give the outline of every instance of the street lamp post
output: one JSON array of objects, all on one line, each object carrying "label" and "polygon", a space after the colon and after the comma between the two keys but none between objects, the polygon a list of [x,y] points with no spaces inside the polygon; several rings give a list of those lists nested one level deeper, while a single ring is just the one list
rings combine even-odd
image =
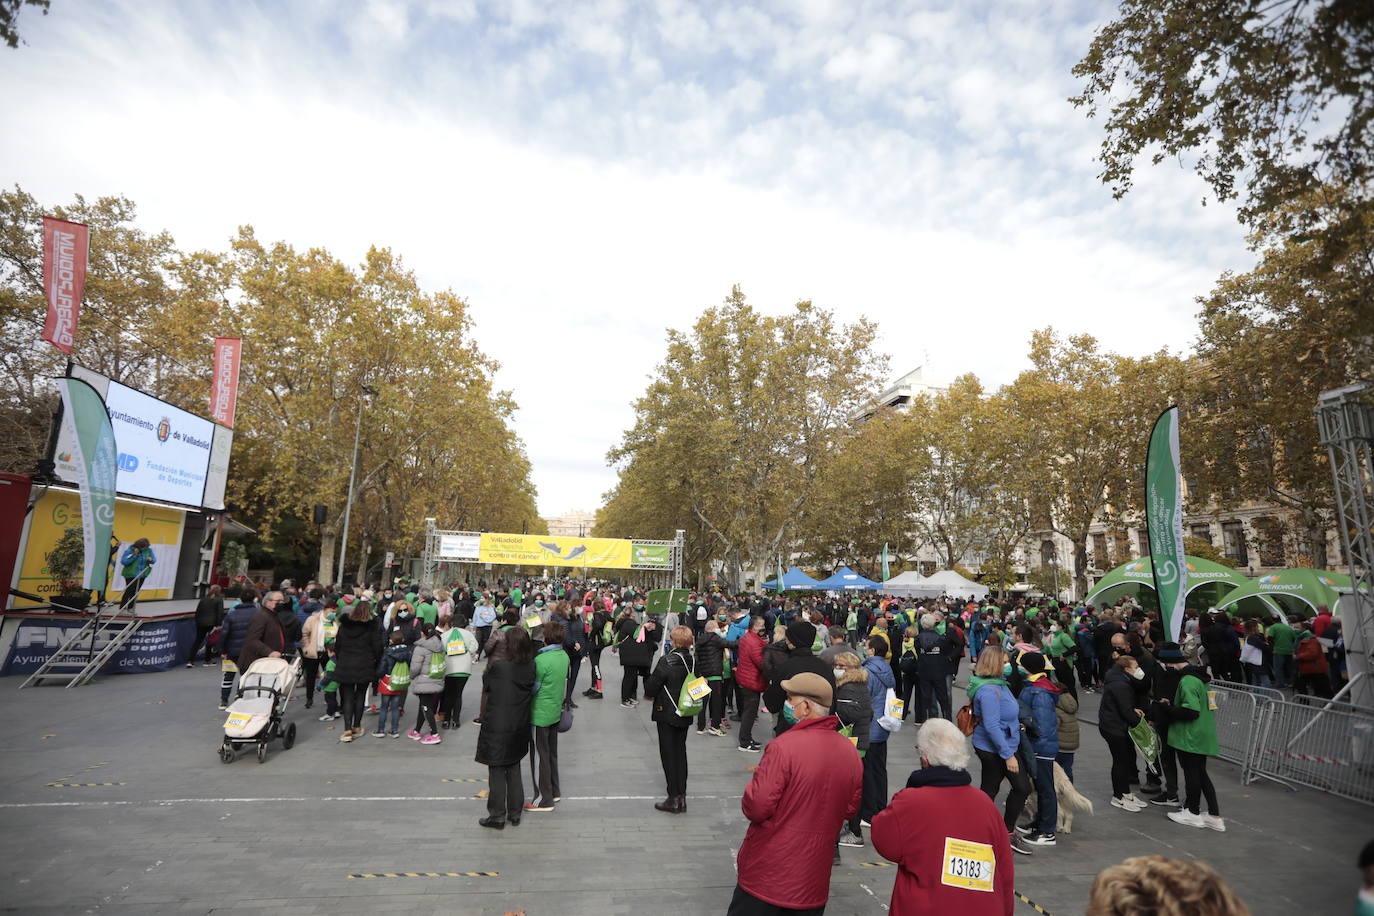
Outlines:
[{"label": "street lamp post", "polygon": [[[365,399],[360,395],[355,423],[355,438],[353,448],[353,453],[340,547],[337,575],[339,584],[344,583],[346,551],[348,540],[359,454],[361,421]],[[364,395],[376,393],[373,389],[364,384],[360,386]]]}]

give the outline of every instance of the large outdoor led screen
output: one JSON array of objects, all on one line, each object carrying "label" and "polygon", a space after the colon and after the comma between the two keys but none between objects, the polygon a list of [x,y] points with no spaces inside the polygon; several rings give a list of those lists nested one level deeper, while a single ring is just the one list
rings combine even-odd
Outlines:
[{"label": "large outdoor led screen", "polygon": [[196,506],[202,505],[214,431],[214,423],[111,380],[106,395],[106,402],[118,448],[117,492]]}]

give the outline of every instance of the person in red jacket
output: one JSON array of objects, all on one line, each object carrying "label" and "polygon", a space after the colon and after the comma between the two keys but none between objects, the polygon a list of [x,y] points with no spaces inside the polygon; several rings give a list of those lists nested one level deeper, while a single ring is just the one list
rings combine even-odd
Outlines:
[{"label": "person in red jacket", "polygon": [[812,672],[802,672],[780,683],[786,697],[782,715],[794,724],[768,744],[742,800],[742,810],[750,825],[739,851],[737,884],[727,916],[772,916],[779,913],[822,914],[828,900],[835,839],[842,825],[857,813],[862,793],[862,764],[853,744],[838,733],[839,719],[827,713],[833,702],[833,690],[826,679]]},{"label": "person in red jacket", "polygon": [[748,629],[739,639],[736,648],[737,662],[735,668],[735,680],[739,690],[740,729],[738,740],[738,750],[757,754],[762,746],[753,739],[752,730],[757,719],[761,695],[767,686],[762,669],[763,651],[767,644],[765,632],[766,620],[761,616],[750,617]]},{"label": "person in red jacket", "polygon": [[947,719],[931,718],[920,727],[916,739],[922,769],[911,772],[906,788],[896,793],[889,806],[872,818],[870,835],[877,852],[899,866],[890,903],[892,914],[956,913],[960,916],[1012,916],[1014,905],[1014,870],[1008,834],[1000,812],[988,797],[972,785],[967,766],[970,754],[963,734]]}]

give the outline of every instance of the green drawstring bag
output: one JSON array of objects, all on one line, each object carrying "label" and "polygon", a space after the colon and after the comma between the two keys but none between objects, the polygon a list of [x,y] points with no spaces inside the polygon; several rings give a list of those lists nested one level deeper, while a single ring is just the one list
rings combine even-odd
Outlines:
[{"label": "green drawstring bag", "polygon": [[1148,721],[1143,718],[1136,725],[1127,730],[1131,738],[1147,762],[1154,763],[1159,756],[1159,738],[1157,733]]}]

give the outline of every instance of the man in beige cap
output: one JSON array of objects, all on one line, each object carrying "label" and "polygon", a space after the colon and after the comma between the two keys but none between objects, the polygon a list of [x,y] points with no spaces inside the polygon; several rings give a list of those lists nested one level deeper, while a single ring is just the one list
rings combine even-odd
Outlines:
[{"label": "man in beige cap", "polygon": [[857,813],[862,790],[862,765],[854,744],[838,733],[839,719],[828,712],[833,702],[832,684],[817,673],[802,672],[780,682],[785,698],[782,715],[790,727],[768,744],[742,800],[742,811],[751,824],[739,852],[737,885],[728,912],[730,916],[785,913],[822,914],[828,901],[832,860],[836,850],[835,839],[843,823]]}]

